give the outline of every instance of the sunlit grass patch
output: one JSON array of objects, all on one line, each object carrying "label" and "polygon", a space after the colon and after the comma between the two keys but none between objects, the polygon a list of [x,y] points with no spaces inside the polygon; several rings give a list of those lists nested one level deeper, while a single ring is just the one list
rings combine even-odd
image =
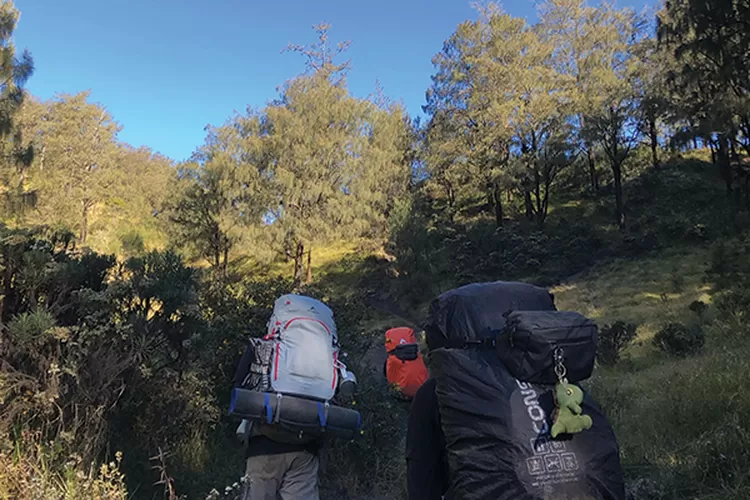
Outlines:
[{"label": "sunlit grass patch", "polygon": [[[750,411],[750,339],[728,341],[717,336],[717,331],[709,331],[710,344],[704,354],[685,359],[678,359],[658,354],[658,362],[635,372],[622,365],[611,369],[599,369],[591,384],[592,391],[612,421],[621,446],[623,462],[627,470],[638,476],[651,478],[660,490],[644,498],[747,498],[750,490],[750,426],[745,417]],[[725,490],[725,497],[714,497],[711,490]]]},{"label": "sunlit grass patch", "polygon": [[600,326],[620,320],[638,325],[639,339],[643,341],[651,338],[665,322],[688,317],[692,314],[687,307],[695,300],[709,301],[708,286],[703,281],[709,258],[709,249],[691,248],[687,249],[671,249],[654,256],[636,260],[621,259],[598,265],[553,289],[558,309],[578,311],[596,320]]}]

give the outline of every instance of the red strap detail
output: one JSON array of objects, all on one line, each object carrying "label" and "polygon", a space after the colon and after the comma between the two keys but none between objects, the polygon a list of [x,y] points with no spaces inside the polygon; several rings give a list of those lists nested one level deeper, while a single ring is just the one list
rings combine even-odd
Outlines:
[{"label": "red strap detail", "polygon": [[278,380],[278,371],[279,361],[280,351],[279,346],[280,348],[280,342],[277,342],[276,346],[275,361],[274,376],[274,380]]},{"label": "red strap detail", "polygon": [[334,366],[333,368],[334,372],[333,376],[332,389],[334,389],[335,390],[337,382],[337,362],[338,352],[334,352]]}]

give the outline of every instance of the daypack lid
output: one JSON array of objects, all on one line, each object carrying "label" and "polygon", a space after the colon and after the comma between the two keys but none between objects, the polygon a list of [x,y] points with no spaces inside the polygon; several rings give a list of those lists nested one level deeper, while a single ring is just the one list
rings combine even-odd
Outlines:
[{"label": "daypack lid", "polygon": [[274,305],[276,310],[307,312],[312,314],[317,317],[328,318],[332,321],[334,316],[333,311],[326,304],[319,300],[308,296],[293,294],[286,294],[281,296],[276,300]]},{"label": "daypack lid", "polygon": [[554,297],[547,289],[526,283],[497,281],[493,282],[471,284],[445,292],[435,299],[431,305],[425,329],[431,349],[450,342],[483,340],[489,337],[490,332],[501,330],[506,324],[505,313],[516,310],[555,310]]},{"label": "daypack lid", "polygon": [[386,351],[390,352],[398,346],[405,344],[413,344],[417,342],[414,330],[408,327],[395,327],[397,328],[392,328],[386,331],[385,336],[385,343]]}]

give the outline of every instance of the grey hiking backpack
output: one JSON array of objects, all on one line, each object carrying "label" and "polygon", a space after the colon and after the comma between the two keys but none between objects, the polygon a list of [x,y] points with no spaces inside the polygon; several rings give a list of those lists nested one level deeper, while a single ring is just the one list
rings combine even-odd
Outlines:
[{"label": "grey hiking backpack", "polygon": [[325,429],[335,434],[337,430],[330,425],[343,425],[345,434],[352,429],[358,432],[360,424],[358,413],[329,405],[343,377],[348,376],[345,365],[339,361],[338,337],[332,310],[319,300],[304,296],[290,294],[277,298],[265,337],[249,339],[255,352],[242,388],[257,393],[257,397],[245,392],[238,403],[250,414],[264,415],[253,423],[245,419],[236,432],[241,436],[264,435],[278,441],[297,443],[308,442]]},{"label": "grey hiking backpack", "polygon": [[274,310],[268,325],[268,333],[265,338],[274,342],[274,350],[270,373],[270,386],[274,392],[326,401],[332,399],[336,390],[340,364],[338,359],[339,349],[337,332],[331,309],[323,303],[313,298],[290,294],[280,297],[275,303]]}]

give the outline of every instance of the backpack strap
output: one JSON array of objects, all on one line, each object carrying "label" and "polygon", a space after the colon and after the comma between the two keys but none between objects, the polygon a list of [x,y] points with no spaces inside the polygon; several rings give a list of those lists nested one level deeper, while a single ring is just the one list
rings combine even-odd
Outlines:
[{"label": "backpack strap", "polygon": [[482,350],[492,350],[496,348],[497,341],[494,335],[485,339],[479,340],[455,339],[450,339],[446,341],[445,346],[446,348],[455,349],[463,349],[474,348]]},{"label": "backpack strap", "polygon": [[325,429],[327,426],[327,420],[330,404],[326,401],[325,403],[317,402],[318,412],[318,417],[321,428]]},{"label": "backpack strap", "polygon": [[266,422],[270,425],[273,421],[273,409],[270,402],[270,397],[269,393],[264,393],[264,408],[266,415]]},{"label": "backpack strap", "polygon": [[281,404],[283,396],[280,392],[276,394],[277,400],[277,404],[276,411],[274,419],[274,423],[280,423]]}]

